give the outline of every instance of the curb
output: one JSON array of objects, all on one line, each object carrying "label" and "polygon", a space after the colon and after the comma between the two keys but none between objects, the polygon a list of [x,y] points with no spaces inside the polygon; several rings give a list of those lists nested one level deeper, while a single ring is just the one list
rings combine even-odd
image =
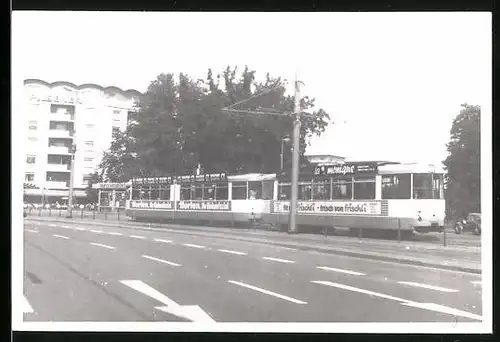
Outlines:
[{"label": "curb", "polygon": [[[379,261],[383,261],[416,266],[420,266],[446,270],[456,271],[475,274],[480,274],[482,273],[481,269],[467,267],[461,266],[437,264],[429,262],[411,259],[398,258],[389,256],[379,255],[367,253],[354,252],[345,250],[323,248],[318,246],[314,246],[296,245],[288,243],[258,240],[252,237],[247,238],[243,238],[228,236],[223,236],[222,238],[230,240],[263,243],[280,247],[292,248],[304,251],[318,251],[324,253]],[[126,226],[122,228],[142,230],[163,231],[170,228],[164,227],[152,227],[130,226]],[[52,219],[44,219],[30,218],[30,220],[40,222],[60,222],[75,223],[79,221],[73,221]],[[182,233],[193,235],[197,234],[189,232],[188,229],[183,229]],[[80,224],[92,225],[91,222],[80,221]],[[203,232],[203,230],[198,228],[192,228],[192,230]],[[107,224],[107,226],[117,226],[112,224]]]}]

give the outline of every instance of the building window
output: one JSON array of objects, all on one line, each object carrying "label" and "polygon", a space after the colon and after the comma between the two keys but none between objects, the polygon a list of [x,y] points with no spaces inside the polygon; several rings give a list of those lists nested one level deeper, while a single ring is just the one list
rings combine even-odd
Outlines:
[{"label": "building window", "polygon": [[120,115],[121,114],[121,110],[113,110],[113,114],[116,115]]},{"label": "building window", "polygon": [[37,130],[37,125],[29,125],[29,130],[34,131],[32,130]]},{"label": "building window", "polygon": [[84,157],[84,161],[88,162],[92,162],[94,158],[90,157]]},{"label": "building window", "polygon": [[34,155],[27,155],[26,162],[28,164],[35,164],[36,160],[36,156]]},{"label": "building window", "polygon": [[93,129],[95,126],[95,124],[85,124],[85,127],[88,129]]},{"label": "building window", "polygon": [[25,173],[25,182],[33,182],[34,180],[34,178],[35,174],[33,173]]},{"label": "building window", "polygon": [[112,130],[112,134],[115,135],[119,133],[120,133],[120,128],[118,127],[113,127]]},{"label": "building window", "polygon": [[94,142],[92,141],[86,141],[83,143],[87,146],[94,146]]},{"label": "building window", "polygon": [[28,140],[33,142],[39,140],[35,137],[28,137]]},{"label": "building window", "polygon": [[37,120],[30,120],[29,123],[31,125],[36,125],[37,124]]}]

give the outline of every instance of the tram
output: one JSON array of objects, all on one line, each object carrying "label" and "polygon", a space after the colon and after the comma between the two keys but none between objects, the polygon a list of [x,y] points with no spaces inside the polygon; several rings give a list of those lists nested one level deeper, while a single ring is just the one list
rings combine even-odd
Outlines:
[{"label": "tram", "polygon": [[[299,231],[307,232],[324,229],[346,228],[355,233],[361,229],[393,232],[399,230],[403,233],[440,231],[444,229],[445,203],[443,192],[443,171],[432,165],[415,163],[409,164],[389,162],[347,162],[342,164],[314,166],[299,173],[297,223]],[[220,174],[190,175],[178,177],[160,177],[138,178],[132,180],[126,205],[126,215],[133,220],[167,220],[224,222],[232,224],[256,221],[275,226],[287,226],[290,203],[290,177],[286,174],[259,174],[229,175]]]}]

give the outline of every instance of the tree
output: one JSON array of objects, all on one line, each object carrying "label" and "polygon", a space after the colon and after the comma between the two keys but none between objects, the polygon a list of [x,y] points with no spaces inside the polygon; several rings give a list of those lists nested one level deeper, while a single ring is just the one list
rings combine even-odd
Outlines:
[{"label": "tree", "polygon": [[98,201],[98,190],[92,188],[92,185],[95,184],[102,182],[102,174],[97,171],[95,171],[90,175],[90,179],[88,182],[86,190],[85,188],[87,202],[92,203],[97,203]]},{"label": "tree", "polygon": [[[285,96],[285,83],[278,78],[273,78],[268,73],[265,82],[255,82],[255,72],[246,67],[238,78],[238,70],[228,66],[222,73],[215,76],[209,68],[206,80],[194,80],[185,74],[180,74],[177,81],[172,74],[161,74],[150,85],[137,104],[137,112],[126,135],[115,135],[111,149],[105,153],[101,165],[108,180],[125,181],[132,177],[144,174],[150,175],[183,174],[193,173],[199,163],[205,172],[225,172],[229,174],[253,172],[274,172],[279,171],[281,140],[285,135],[291,136],[293,117],[287,114],[272,116],[257,116],[245,114],[234,114],[223,111],[222,108],[261,93],[265,90],[273,89],[264,95],[255,97],[245,103],[245,109],[272,111],[277,113],[292,112],[294,105],[293,96]],[[314,99],[302,98],[301,108],[305,113],[301,133],[301,153],[303,163],[307,162],[303,155],[310,137],[315,134],[321,134],[328,124],[329,115],[323,110],[310,111],[314,104]],[[286,153],[285,158],[285,165],[289,164],[291,153]]]},{"label": "tree", "polygon": [[480,106],[462,104],[460,114],[455,118],[450,132],[451,138],[447,146],[449,154],[444,163],[447,172],[445,192],[445,196],[447,204],[447,214],[448,218],[459,219],[471,212],[481,212],[480,186]]},{"label": "tree", "polygon": [[100,181],[117,182],[126,182],[141,172],[140,165],[135,152],[136,148],[135,140],[130,135],[130,130],[134,127],[133,125],[128,127],[125,132],[118,131],[113,133],[113,138],[110,148],[104,152],[101,162],[98,168],[99,176],[95,178]]}]

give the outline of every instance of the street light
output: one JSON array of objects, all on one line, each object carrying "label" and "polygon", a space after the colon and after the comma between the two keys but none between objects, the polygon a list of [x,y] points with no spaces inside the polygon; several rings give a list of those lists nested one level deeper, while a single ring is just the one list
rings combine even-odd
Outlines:
[{"label": "street light", "polygon": [[284,143],[288,143],[291,139],[287,136],[286,136],[281,139],[281,153],[280,155],[281,159],[280,168],[281,172],[283,172],[284,162]]}]

